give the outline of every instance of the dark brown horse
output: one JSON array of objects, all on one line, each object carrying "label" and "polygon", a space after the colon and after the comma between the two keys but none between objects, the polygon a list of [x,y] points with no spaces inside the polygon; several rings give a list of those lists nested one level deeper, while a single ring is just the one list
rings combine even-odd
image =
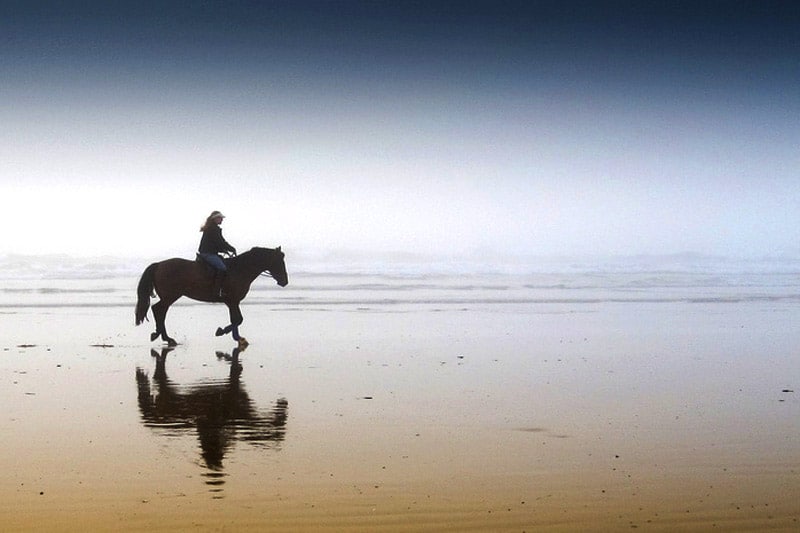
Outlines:
[{"label": "dark brown horse", "polygon": [[283,254],[280,247],[273,249],[256,247],[236,257],[227,260],[228,271],[223,287],[223,297],[214,294],[214,273],[212,268],[202,260],[192,261],[180,258],[169,259],[149,265],[141,276],[137,289],[138,299],[136,307],[136,326],[145,320],[150,304],[151,294],[157,295],[160,300],[151,306],[156,327],[155,332],[151,334],[151,341],[160,337],[172,347],[178,343],[168,335],[165,326],[165,319],[168,309],[175,301],[184,296],[203,302],[221,302],[226,304],[229,310],[231,323],[224,328],[218,328],[216,332],[217,337],[231,332],[234,339],[245,345],[246,340],[239,335],[238,326],[244,321],[238,304],[245,298],[253,281],[265,271],[282,287],[289,284]]}]

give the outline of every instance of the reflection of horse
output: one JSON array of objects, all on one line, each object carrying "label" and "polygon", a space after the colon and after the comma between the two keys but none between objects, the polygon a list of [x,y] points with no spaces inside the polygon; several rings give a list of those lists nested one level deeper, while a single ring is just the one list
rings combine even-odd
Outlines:
[{"label": "reflection of horse", "polygon": [[283,398],[278,399],[269,411],[258,411],[240,381],[241,367],[238,360],[240,350],[237,346],[231,357],[219,351],[217,357],[231,360],[230,374],[226,380],[204,382],[188,386],[179,386],[168,379],[165,366],[166,358],[171,348],[163,348],[160,354],[152,349],[150,354],[157,359],[152,383],[144,369],[136,368],[139,407],[144,425],[170,436],[180,436],[197,433],[203,460],[212,473],[207,476],[218,480],[207,482],[212,485],[221,485],[224,455],[236,441],[245,441],[253,445],[275,447],[284,439],[287,417],[288,401]]},{"label": "reflection of horse", "polygon": [[192,261],[179,258],[173,258],[149,265],[141,276],[137,289],[138,299],[136,307],[136,326],[145,320],[150,303],[150,297],[153,292],[158,295],[159,301],[152,306],[152,310],[157,330],[151,334],[151,341],[159,337],[171,346],[178,344],[166,333],[165,320],[168,309],[175,301],[184,296],[203,302],[223,302],[228,306],[231,323],[224,328],[218,328],[216,334],[218,336],[233,332],[233,338],[243,344],[247,342],[239,336],[238,326],[244,321],[238,304],[245,298],[253,281],[266,270],[281,287],[287,286],[288,280],[283,253],[279,247],[275,249],[261,248],[254,248],[228,260],[228,272],[223,286],[224,296],[214,295],[214,273],[212,267],[199,260]]}]

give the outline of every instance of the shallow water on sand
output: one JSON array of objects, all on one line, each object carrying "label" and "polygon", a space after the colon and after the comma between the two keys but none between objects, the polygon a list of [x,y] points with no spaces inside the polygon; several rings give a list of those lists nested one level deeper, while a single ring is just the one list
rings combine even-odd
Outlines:
[{"label": "shallow water on sand", "polygon": [[66,291],[50,279],[10,281],[0,298],[0,400],[5,407],[0,418],[0,512],[8,530],[142,529],[261,530],[565,530],[795,530],[800,518],[800,405],[797,321],[800,309],[793,278],[746,283],[662,275],[661,280],[569,276],[391,279],[298,277],[284,290],[263,284],[249,296],[242,331],[252,345],[238,354],[230,338],[214,338],[213,331],[227,319],[224,306],[179,304],[170,311],[167,326],[181,345],[170,351],[148,342],[151,325],[132,327],[134,279],[76,280]]}]

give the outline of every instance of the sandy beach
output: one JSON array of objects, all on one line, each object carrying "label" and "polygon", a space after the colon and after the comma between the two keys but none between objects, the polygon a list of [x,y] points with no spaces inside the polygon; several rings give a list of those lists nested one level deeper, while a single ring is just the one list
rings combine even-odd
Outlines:
[{"label": "sandy beach", "polygon": [[800,525],[800,391],[798,297],[773,284],[714,285],[677,282],[594,283],[537,278],[325,279],[299,276],[284,290],[264,284],[246,300],[242,330],[251,345],[238,354],[231,339],[212,336],[227,317],[224,306],[176,305],[166,323],[180,345],[170,352],[148,339],[153,323],[133,327],[133,280],[8,281],[0,303],[0,399],[5,407],[0,422],[0,510],[6,531],[177,531],[191,528],[203,531],[716,531],[796,530]]}]

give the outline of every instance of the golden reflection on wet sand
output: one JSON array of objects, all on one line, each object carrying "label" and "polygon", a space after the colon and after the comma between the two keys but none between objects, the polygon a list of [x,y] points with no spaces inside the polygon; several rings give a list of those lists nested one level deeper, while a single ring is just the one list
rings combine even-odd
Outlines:
[{"label": "golden reflection on wet sand", "polygon": [[230,364],[230,372],[226,379],[180,385],[170,380],[167,375],[167,357],[172,348],[165,347],[159,352],[150,350],[156,363],[152,381],[148,378],[147,371],[137,367],[136,380],[138,391],[138,404],[144,425],[168,438],[197,437],[203,462],[207,469],[202,475],[216,497],[222,497],[222,489],[225,483],[224,458],[227,451],[238,441],[265,448],[275,448],[284,440],[288,403],[285,398],[278,398],[271,409],[259,410],[252,402],[240,378],[242,367],[239,361],[239,353],[244,350],[236,346],[230,354],[217,350],[216,357],[226,361]]},{"label": "golden reflection on wet sand", "polygon": [[800,337],[793,327],[797,312],[790,304],[621,306],[586,304],[563,309],[523,306],[499,313],[496,307],[461,309],[281,311],[247,308],[249,348],[239,354],[211,335],[219,309],[211,307],[184,308],[171,319],[184,344],[173,350],[154,350],[133,328],[116,333],[129,318],[127,309],[37,309],[3,314],[1,375],[2,387],[0,512],[8,531],[142,530],[329,531],[600,531],[642,529],[650,531],[796,530],[800,516],[800,401],[794,392],[800,379],[794,353]]}]

